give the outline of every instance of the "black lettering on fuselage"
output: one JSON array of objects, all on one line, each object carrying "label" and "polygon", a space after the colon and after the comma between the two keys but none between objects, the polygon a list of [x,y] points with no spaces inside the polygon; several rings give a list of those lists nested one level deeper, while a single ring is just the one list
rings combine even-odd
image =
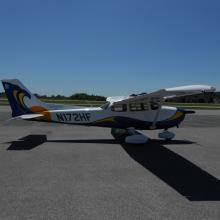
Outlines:
[{"label": "black lettering on fuselage", "polygon": [[74,113],[73,116],[73,121],[80,122],[79,115],[78,113]]},{"label": "black lettering on fuselage", "polygon": [[91,115],[91,113],[87,113],[85,114],[87,121],[90,121]]},{"label": "black lettering on fuselage", "polygon": [[57,120],[60,122],[89,122],[91,117],[91,114],[89,113],[71,113],[73,114],[69,113],[60,113],[58,114],[57,112],[56,117],[57,115]]},{"label": "black lettering on fuselage", "polygon": [[66,116],[68,121],[71,121],[71,117],[72,119],[71,115],[72,117],[71,113],[67,113]]},{"label": "black lettering on fuselage", "polygon": [[85,115],[86,114],[79,114],[80,121],[87,121],[87,119]]},{"label": "black lettering on fuselage", "polygon": [[67,117],[66,114],[63,114],[63,116],[65,120],[66,121],[67,121]]},{"label": "black lettering on fuselage", "polygon": [[56,114],[57,118],[58,121],[63,122],[65,121],[62,115],[63,114]]}]

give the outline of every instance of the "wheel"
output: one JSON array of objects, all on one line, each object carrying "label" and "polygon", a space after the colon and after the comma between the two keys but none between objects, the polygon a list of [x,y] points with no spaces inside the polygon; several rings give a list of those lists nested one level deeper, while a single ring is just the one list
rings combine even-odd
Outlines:
[{"label": "wheel", "polygon": [[111,133],[114,138],[118,138],[117,139],[127,135],[128,131],[125,129],[112,128]]},{"label": "wheel", "polygon": [[167,141],[171,141],[173,139],[168,138],[170,139],[164,139]]},{"label": "wheel", "polygon": [[136,135],[127,136],[125,139],[125,143],[130,144],[135,144],[133,145],[137,144],[135,145],[142,144],[146,144],[149,140],[150,139],[142,134],[134,134]]},{"label": "wheel", "polygon": [[159,138],[164,139],[168,141],[169,141],[175,138],[175,134],[172,132],[166,131],[164,131],[158,134],[158,136]]}]

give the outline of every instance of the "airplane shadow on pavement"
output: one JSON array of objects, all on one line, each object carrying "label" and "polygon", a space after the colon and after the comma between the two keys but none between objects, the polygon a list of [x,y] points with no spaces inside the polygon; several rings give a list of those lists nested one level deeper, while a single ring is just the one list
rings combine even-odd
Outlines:
[{"label": "airplane shadow on pavement", "polygon": [[113,139],[95,139],[87,140],[89,139],[82,140],[84,139],[76,140],[47,140],[47,136],[45,135],[29,135],[12,142],[6,142],[11,145],[6,149],[9,150],[19,151],[26,150],[31,150],[47,142],[56,143],[87,143],[104,144],[117,144],[120,142]]},{"label": "airplane shadow on pavement", "polygon": [[13,150],[17,151],[22,150],[30,150],[39,146],[46,142],[47,142],[47,136],[45,135],[29,135],[15,141],[9,142],[7,143],[12,144],[6,149],[9,150]]},{"label": "airplane shadow on pavement", "polygon": [[167,184],[174,189],[180,194],[185,197],[190,201],[220,201],[220,180],[210,174],[193,163],[174,152],[165,147],[164,145],[182,145],[193,144],[193,142],[180,140],[166,141],[160,140],[156,140],[152,139],[149,143],[142,145],[137,146],[126,144],[118,140],[110,139],[91,139],[82,140],[84,139],[76,140],[47,140],[46,135],[30,135],[15,141],[11,142],[7,150],[30,150],[37,147],[46,142],[59,143],[81,143],[104,144],[120,144],[127,154],[134,160]]},{"label": "airplane shadow on pavement", "polygon": [[[163,146],[164,141],[152,140],[151,143],[144,146],[134,147],[130,145],[122,144],[122,146],[129,156],[145,168],[158,177],[179,193],[186,198],[191,201],[220,201],[220,182],[218,179],[199,167],[176,153]],[[173,144],[178,144],[175,140]]]}]

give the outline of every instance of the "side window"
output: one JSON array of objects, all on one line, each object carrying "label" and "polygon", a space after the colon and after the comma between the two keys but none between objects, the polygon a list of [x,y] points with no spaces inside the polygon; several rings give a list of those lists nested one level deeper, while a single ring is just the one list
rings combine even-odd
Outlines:
[{"label": "side window", "polygon": [[142,111],[143,109],[142,104],[130,104],[130,111]]},{"label": "side window", "polygon": [[126,112],[127,110],[127,105],[125,104],[121,104],[123,105],[113,105],[111,108],[112,111],[119,112]]},{"label": "side window", "polygon": [[157,110],[159,107],[158,103],[154,102],[151,102],[151,109],[153,110]]},{"label": "side window", "polygon": [[142,108],[144,111],[149,110],[149,104],[147,103],[142,103]]}]

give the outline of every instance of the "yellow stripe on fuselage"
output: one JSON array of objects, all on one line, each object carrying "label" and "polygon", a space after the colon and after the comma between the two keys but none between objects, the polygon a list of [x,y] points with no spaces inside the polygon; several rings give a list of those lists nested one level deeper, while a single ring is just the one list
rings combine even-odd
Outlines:
[{"label": "yellow stripe on fuselage", "polygon": [[183,116],[184,113],[180,111],[176,111],[176,113],[170,118],[167,120],[175,120]]},{"label": "yellow stripe on fuselage", "polygon": [[110,122],[114,122],[112,123],[116,122],[114,119],[114,117],[109,117],[107,118],[106,118],[95,121],[95,123],[99,123]]}]

